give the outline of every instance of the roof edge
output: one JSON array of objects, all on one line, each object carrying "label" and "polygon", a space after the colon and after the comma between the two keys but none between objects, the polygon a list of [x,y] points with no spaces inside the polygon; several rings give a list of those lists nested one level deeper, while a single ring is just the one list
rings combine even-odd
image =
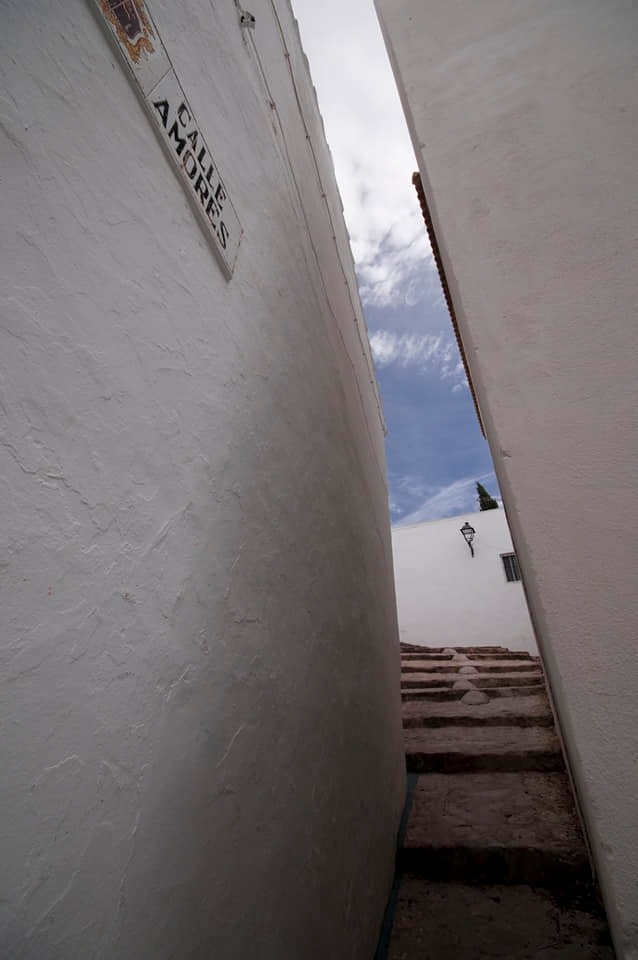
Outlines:
[{"label": "roof edge", "polygon": [[486,437],[485,430],[470,370],[468,365],[467,356],[459,329],[455,310],[442,260],[439,246],[424,190],[420,173],[416,171],[412,177],[412,182],[415,186],[426,228],[444,296],[460,353],[482,435]]}]

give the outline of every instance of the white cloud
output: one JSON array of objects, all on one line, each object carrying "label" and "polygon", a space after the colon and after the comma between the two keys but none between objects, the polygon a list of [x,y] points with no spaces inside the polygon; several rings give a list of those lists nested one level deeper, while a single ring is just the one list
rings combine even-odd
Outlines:
[{"label": "white cloud", "polygon": [[302,42],[307,55],[333,157],[364,302],[379,305],[401,302],[414,303],[430,288],[436,275],[422,217],[411,177],[417,165],[372,0],[321,0],[293,0],[294,12],[299,22]]},{"label": "white cloud", "polygon": [[425,237],[424,228],[421,222],[418,234],[407,244],[398,239],[386,238],[379,242],[370,234],[366,242],[368,248],[358,256],[354,249],[361,297],[364,303],[380,307],[404,303],[411,306],[420,301],[426,294],[433,300],[439,298],[439,282]]},{"label": "white cloud", "polygon": [[[430,490],[418,507],[400,517],[400,524],[418,523],[473,512],[478,509],[478,504],[476,490],[476,481],[495,485],[495,474],[491,472],[477,477],[463,478],[448,485]],[[394,485],[396,491],[408,488],[413,487],[412,478],[403,478]],[[393,516],[397,516],[400,511],[395,509]],[[402,499],[395,494],[395,500]]]},{"label": "white cloud", "polygon": [[393,363],[405,368],[413,367],[424,373],[435,372],[443,380],[452,380],[452,390],[461,389],[466,382],[465,373],[456,344],[451,335],[441,334],[398,334],[392,331],[380,329],[370,335],[371,350],[377,367],[382,368]]},{"label": "white cloud", "polygon": [[408,475],[399,477],[390,475],[389,479],[390,491],[389,504],[392,521],[399,521],[411,508],[414,503],[422,500],[428,493],[429,488],[421,476]]}]

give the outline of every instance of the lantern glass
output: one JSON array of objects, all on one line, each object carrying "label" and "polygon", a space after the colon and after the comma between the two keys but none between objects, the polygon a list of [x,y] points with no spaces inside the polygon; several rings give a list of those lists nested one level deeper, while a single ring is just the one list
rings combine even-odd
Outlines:
[{"label": "lantern glass", "polygon": [[468,544],[472,543],[474,536],[475,532],[474,528],[468,523],[466,521],[460,531]]}]

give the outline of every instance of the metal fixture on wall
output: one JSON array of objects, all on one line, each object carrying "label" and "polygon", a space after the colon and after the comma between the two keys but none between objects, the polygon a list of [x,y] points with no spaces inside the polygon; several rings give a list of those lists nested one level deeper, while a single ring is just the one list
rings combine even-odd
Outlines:
[{"label": "metal fixture on wall", "polygon": [[240,26],[243,28],[254,29],[256,20],[254,15],[247,11],[245,11],[238,5]]},{"label": "metal fixture on wall", "polygon": [[472,557],[474,557],[474,552],[473,543],[474,537],[476,532],[474,528],[466,521],[463,526],[460,530],[470,550]]}]

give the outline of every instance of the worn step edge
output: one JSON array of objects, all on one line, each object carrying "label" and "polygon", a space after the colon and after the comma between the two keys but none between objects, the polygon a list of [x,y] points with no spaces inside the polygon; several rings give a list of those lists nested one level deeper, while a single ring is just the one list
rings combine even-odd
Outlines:
[{"label": "worn step edge", "polygon": [[506,687],[527,686],[531,684],[537,684],[544,681],[544,676],[539,670],[532,673],[519,674],[514,676],[492,675],[464,675],[465,679],[469,679],[473,682],[475,686],[481,689],[490,689],[502,687]]},{"label": "worn step edge", "polygon": [[402,689],[420,688],[425,689],[431,688],[436,689],[440,688],[445,689],[450,689],[459,677],[455,675],[451,678],[446,678],[436,677],[414,680],[416,679],[407,679],[401,678],[401,685]]},{"label": "worn step edge", "polygon": [[[517,663],[509,663],[485,665],[479,662],[475,668],[480,673],[521,673],[540,672],[539,665],[531,661]],[[413,673],[434,674],[448,674],[457,675],[463,665],[474,665],[472,664],[460,664],[452,663],[443,665],[439,664],[431,665],[423,660],[424,667],[416,666],[410,664],[402,665],[401,672],[407,674]]]},{"label": "worn step edge", "polygon": [[461,679],[470,681],[479,688],[496,688],[501,687],[524,686],[531,684],[536,684],[543,680],[542,673],[536,672],[510,676],[501,676],[497,674],[493,676],[486,676],[478,674],[455,674],[443,677],[433,675],[428,677],[424,672],[420,675],[422,679],[401,678],[401,685],[403,689],[418,688],[424,689],[433,688],[451,688],[457,680]]},{"label": "worn step edge", "polygon": [[397,853],[397,863],[400,869],[417,874],[431,880],[472,884],[501,884],[508,885],[523,884],[549,888],[556,887],[563,888],[567,885],[590,887],[592,880],[590,865],[584,849],[554,849],[550,850],[523,846],[519,847],[494,845],[486,847],[448,846],[403,847]]},{"label": "worn step edge", "polygon": [[500,645],[488,645],[454,646],[435,646],[411,644],[401,640],[400,647],[402,653],[417,653],[424,652],[434,654],[444,654],[453,651],[459,653],[466,653],[471,652],[480,654],[485,653],[509,653],[516,652],[507,647]]},{"label": "worn step edge", "polygon": [[458,750],[434,751],[406,750],[406,770],[412,773],[445,773],[450,774],[461,773],[484,772],[512,773],[529,771],[540,772],[558,772],[564,769],[564,763],[560,749],[531,749],[523,751],[469,753]]},{"label": "worn step edge", "polygon": [[479,661],[487,659],[502,660],[515,660],[517,659],[529,661],[533,663],[540,663],[540,656],[531,654],[526,651],[509,651],[505,653],[496,654],[486,653],[471,653],[467,655],[471,661]]},{"label": "worn step edge", "polygon": [[503,688],[499,687],[492,687],[486,688],[482,691],[486,693],[492,698],[497,698],[501,697],[506,698],[525,696],[529,696],[541,693],[546,694],[546,690],[544,682],[538,684],[526,686],[519,686]]},{"label": "worn step edge", "polygon": [[[460,700],[467,691],[442,688],[422,688],[403,690],[401,695],[403,702],[418,701],[453,701]],[[545,684],[533,684],[535,685],[500,688],[488,688],[484,691],[491,698],[511,698],[536,695],[545,693]]]},{"label": "worn step edge", "polygon": [[430,659],[436,661],[452,659],[456,655],[464,655],[471,659],[488,659],[503,660],[512,659],[539,660],[539,655],[533,655],[527,651],[516,651],[499,648],[481,647],[483,648],[444,648],[454,650],[453,654],[442,650],[428,648],[416,649],[407,651],[401,650],[401,660],[420,659]]},{"label": "worn step edge", "polygon": [[422,715],[412,716],[408,715],[403,717],[403,726],[404,730],[427,727],[436,728],[450,726],[487,727],[521,727],[525,728],[537,726],[542,727],[554,727],[554,719],[550,712],[536,715],[530,714],[519,714],[483,716],[478,714],[458,714],[446,716],[434,715]]},{"label": "worn step edge", "polygon": [[[469,662],[474,662],[479,663],[485,660],[492,660],[507,663],[508,661],[517,660],[533,663],[540,663],[540,658],[523,651],[519,652],[475,654],[470,652],[465,654]],[[453,663],[458,661],[456,655],[446,654],[431,654],[403,653],[401,656],[401,662],[408,663],[417,660],[425,661],[435,663]],[[458,656],[464,656],[460,651]]]},{"label": "worn step edge", "polygon": [[426,653],[422,654],[412,653],[401,653],[401,662],[408,662],[412,660],[421,660],[430,662],[451,662],[453,659],[453,655],[449,654],[430,654]]}]

